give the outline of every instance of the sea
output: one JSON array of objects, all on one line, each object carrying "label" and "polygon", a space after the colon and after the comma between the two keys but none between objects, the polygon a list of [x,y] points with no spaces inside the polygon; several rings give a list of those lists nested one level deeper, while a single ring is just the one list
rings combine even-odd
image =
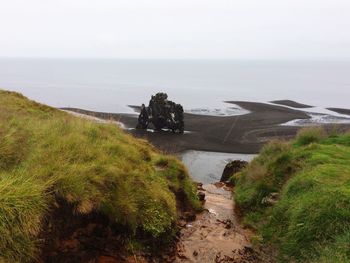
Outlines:
[{"label": "sea", "polygon": [[225,60],[124,60],[102,59],[40,59],[0,58],[0,88],[20,92],[32,99],[56,107],[74,107],[103,112],[133,112],[129,105],[139,105],[143,103],[147,104],[151,95],[160,92],[166,92],[171,100],[182,104],[186,111],[199,114],[219,115],[220,116],[242,114],[242,109],[223,102],[242,100],[247,101],[268,102],[274,100],[287,99],[310,105],[316,106],[317,111],[329,107],[350,108],[350,61],[247,61]]}]

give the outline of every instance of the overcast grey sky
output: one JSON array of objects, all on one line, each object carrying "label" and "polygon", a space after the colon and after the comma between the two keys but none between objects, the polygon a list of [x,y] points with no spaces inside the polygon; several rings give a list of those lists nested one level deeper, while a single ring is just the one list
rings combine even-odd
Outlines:
[{"label": "overcast grey sky", "polygon": [[0,56],[33,57],[92,57],[115,58],[175,58],[282,59],[350,59],[350,0],[0,0]]}]

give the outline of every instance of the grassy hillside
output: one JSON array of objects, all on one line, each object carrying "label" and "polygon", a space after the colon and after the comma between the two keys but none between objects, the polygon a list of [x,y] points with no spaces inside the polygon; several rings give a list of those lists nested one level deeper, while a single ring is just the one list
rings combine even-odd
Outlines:
[{"label": "grassy hillside", "polygon": [[84,215],[97,212],[106,216],[116,225],[121,226],[130,235],[141,232],[155,239],[160,239],[173,233],[177,215],[175,193],[182,193],[183,200],[191,207],[198,209],[199,205],[194,188],[183,165],[175,158],[161,154],[145,141],[136,139],[126,134],[113,124],[99,124],[77,118],[52,108],[29,100],[19,94],[0,90],[0,261],[19,262],[29,261],[37,255],[41,244],[38,235],[45,231],[43,222],[57,205],[57,200],[62,200],[72,207],[72,213]]},{"label": "grassy hillside", "polygon": [[272,142],[265,147],[257,158],[252,161],[249,167],[233,178],[236,182],[235,199],[244,213],[244,222],[256,228],[260,234],[263,242],[268,242],[279,251],[279,258],[281,262],[350,262],[350,133],[339,135],[335,134],[327,135],[321,128],[308,128],[301,131],[293,142]]}]

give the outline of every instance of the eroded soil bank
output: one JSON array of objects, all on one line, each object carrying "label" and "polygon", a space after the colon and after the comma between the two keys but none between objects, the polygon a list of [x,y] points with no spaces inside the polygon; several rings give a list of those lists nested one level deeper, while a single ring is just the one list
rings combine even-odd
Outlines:
[{"label": "eroded soil bank", "polygon": [[195,221],[187,224],[183,221],[183,226],[181,232],[179,241],[177,245],[177,254],[175,262],[199,262],[203,263],[210,262],[250,262],[274,262],[271,256],[267,253],[260,249],[253,248],[250,239],[252,233],[248,230],[242,227],[235,212],[235,206],[232,197],[232,189],[223,183],[205,184],[200,191],[206,193],[206,200],[204,204],[204,211],[198,215]]},{"label": "eroded soil bank", "polygon": [[252,234],[248,229],[243,228],[239,222],[232,196],[232,189],[223,183],[216,183],[199,186],[199,192],[205,192],[204,212],[198,213],[195,220],[191,222],[183,220],[179,220],[180,232],[175,248],[168,251],[159,251],[159,255],[126,253],[123,247],[123,237],[109,226],[108,219],[97,215],[78,218],[73,217],[68,211],[72,211],[62,203],[57,214],[53,215],[55,228],[50,227],[48,239],[55,242],[46,243],[41,256],[39,262],[80,262],[103,263],[118,263],[122,262],[133,263],[161,262],[194,263],[230,262],[251,263],[264,262],[274,263],[273,258],[269,252],[253,247],[250,241]]}]

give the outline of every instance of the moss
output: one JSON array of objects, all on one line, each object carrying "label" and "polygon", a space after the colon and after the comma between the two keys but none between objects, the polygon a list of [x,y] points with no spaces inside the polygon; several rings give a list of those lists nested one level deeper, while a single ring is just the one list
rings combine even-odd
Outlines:
[{"label": "moss", "polygon": [[[194,188],[186,170],[178,159],[158,152],[146,141],[136,139],[112,124],[100,124],[77,118],[58,110],[29,100],[19,94],[0,90],[0,259],[11,262],[29,260],[36,256],[38,236],[43,224],[42,220],[53,206],[55,198],[63,199],[73,206],[76,213],[88,214],[94,211],[107,215],[114,223],[122,226],[128,231],[130,238],[138,232],[142,232],[157,240],[168,233],[172,233],[177,217],[175,194],[178,189],[184,189],[188,205],[198,208],[199,204]],[[159,160],[167,160],[167,164],[159,168]]]}]

